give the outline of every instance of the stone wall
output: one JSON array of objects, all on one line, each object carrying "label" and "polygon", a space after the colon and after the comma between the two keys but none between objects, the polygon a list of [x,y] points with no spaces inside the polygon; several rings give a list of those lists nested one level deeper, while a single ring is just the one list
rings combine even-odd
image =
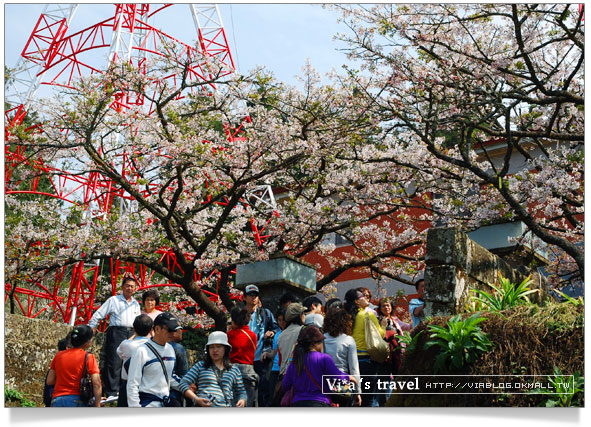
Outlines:
[{"label": "stone wall", "polygon": [[[55,323],[45,320],[32,319],[19,315],[13,315],[5,313],[4,347],[5,353],[5,386],[16,390],[27,395],[27,398],[41,405],[44,383],[51,362],[58,350],[58,341],[65,337],[73,328],[67,324]],[[100,355],[105,335],[99,332],[95,335],[90,351],[95,355],[100,366],[102,366]],[[190,366],[198,360],[197,351],[187,350]]]},{"label": "stone wall", "polygon": [[[469,295],[470,287],[488,291],[492,289],[487,285],[498,283],[498,276],[502,275],[513,283],[519,283],[527,276],[513,268],[499,256],[493,254],[473,241],[464,233],[457,228],[436,228],[428,230],[427,242],[425,278],[425,315],[430,316],[449,315],[457,313],[463,308]],[[533,284],[529,287],[541,290],[538,294],[530,294],[530,298],[539,301],[545,296],[547,292],[545,279],[536,272],[532,272]]]},{"label": "stone wall", "polygon": [[[42,400],[44,381],[51,362],[58,350],[57,345],[59,340],[64,338],[73,328],[66,324],[59,324],[44,320],[33,319],[18,315],[5,314],[4,346],[5,352],[5,386],[14,389],[31,396],[31,400],[38,402]],[[90,350],[98,359],[103,340],[104,334],[97,334]]]}]

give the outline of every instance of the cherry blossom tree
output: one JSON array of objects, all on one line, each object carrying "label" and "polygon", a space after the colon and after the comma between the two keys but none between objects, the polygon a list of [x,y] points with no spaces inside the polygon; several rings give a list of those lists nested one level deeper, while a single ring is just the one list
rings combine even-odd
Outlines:
[{"label": "cherry blossom tree", "polygon": [[359,70],[349,66],[347,87],[355,86],[354,100],[360,109],[370,111],[381,120],[383,151],[371,160],[410,168],[424,191],[432,192],[435,218],[443,224],[460,224],[468,230],[500,221],[521,221],[556,253],[553,268],[557,279],[574,275],[582,279],[584,271],[583,225],[584,104],[584,20],[576,4],[511,4],[507,5],[469,4],[390,4],[374,6],[336,6],[350,31],[338,36],[349,44],[348,57],[360,63]]},{"label": "cherry blossom tree", "polygon": [[[424,202],[405,187],[410,177],[405,169],[364,161],[381,149],[371,139],[382,132],[370,115],[351,102],[350,91],[320,85],[318,76],[309,66],[303,71],[302,90],[279,83],[259,69],[249,76],[226,75],[203,57],[180,62],[167,57],[148,62],[144,73],[124,65],[114,66],[103,75],[82,80],[74,90],[66,90],[56,98],[42,102],[38,108],[44,132],[28,133],[12,128],[7,143],[25,147],[29,154],[74,176],[107,178],[114,185],[103,188],[91,203],[68,205],[49,199],[24,200],[17,194],[7,194],[6,206],[25,215],[15,216],[6,232],[6,276],[10,279],[39,276],[74,263],[117,259],[145,266],[181,287],[215,322],[216,329],[225,329],[227,320],[222,306],[210,301],[201,288],[209,284],[195,280],[195,272],[220,271],[219,295],[225,306],[230,306],[229,272],[236,264],[252,262],[285,252],[301,258],[317,247],[329,256],[335,249],[324,241],[331,232],[348,236],[357,249],[344,260],[333,259],[334,272],[319,282],[321,287],[349,268],[373,268],[376,274],[398,274],[408,267],[401,260],[416,261],[420,255],[408,251],[422,242],[422,231],[406,212]],[[260,185],[268,185],[283,195],[274,213],[266,205],[255,203],[254,192]],[[103,197],[112,197],[123,208],[106,214],[88,207]],[[144,105],[120,111],[115,101],[122,96],[145,99]],[[159,260],[162,247],[173,252],[179,268],[169,268]],[[200,61],[209,81],[190,79],[193,61]],[[265,227],[265,238],[257,242],[252,236],[253,220],[258,227]],[[400,234],[390,231],[393,220],[405,231]],[[45,249],[39,254],[31,251],[32,244]],[[181,76],[173,83],[164,76]],[[242,132],[234,135],[232,129],[242,126]],[[382,227],[375,225],[375,219],[383,220]]]}]

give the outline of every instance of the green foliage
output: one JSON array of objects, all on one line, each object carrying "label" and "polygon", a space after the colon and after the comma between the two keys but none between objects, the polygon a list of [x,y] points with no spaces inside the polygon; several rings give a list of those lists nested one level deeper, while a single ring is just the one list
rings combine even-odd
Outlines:
[{"label": "green foliage", "polygon": [[575,299],[567,295],[560,291],[556,292],[561,295],[566,301],[565,303],[574,305],[575,306],[584,306],[584,298],[582,297]]},{"label": "green foliage", "polygon": [[418,341],[419,336],[421,335],[423,331],[419,332],[413,336],[408,332],[404,331],[402,335],[395,335],[396,340],[400,343],[405,344],[406,348],[406,352],[407,354],[414,351],[417,347]]},{"label": "green foliage", "polygon": [[11,402],[20,403],[20,407],[36,407],[37,405],[33,402],[24,397],[23,394],[16,390],[5,387],[5,402]]},{"label": "green foliage", "polygon": [[546,388],[542,389],[534,389],[531,393],[537,394],[548,394],[553,396],[544,402],[544,407],[561,407],[582,406],[582,401],[584,389],[584,377],[581,377],[579,372],[575,372],[573,376],[567,375],[563,375],[560,369],[556,366],[554,366],[554,377],[548,377],[548,382],[552,385],[553,389],[551,390]]},{"label": "green foliage", "polygon": [[476,301],[482,303],[488,310],[495,311],[502,311],[523,304],[529,303],[529,299],[527,295],[538,292],[538,290],[531,290],[527,287],[531,284],[531,276],[527,276],[518,286],[514,284],[504,277],[500,277],[501,286],[499,287],[492,285],[488,285],[493,288],[493,292],[489,293],[485,291],[476,289],[471,290],[476,296],[471,297]]},{"label": "green foliage", "polygon": [[473,362],[478,358],[480,354],[486,352],[492,348],[493,344],[478,325],[487,318],[481,318],[479,313],[477,313],[462,321],[461,315],[457,315],[449,319],[447,327],[443,327],[435,325],[428,325],[431,340],[427,341],[424,346],[425,350],[435,345],[441,347],[440,351],[435,361],[435,373],[444,372],[452,372],[460,369],[464,366]]},{"label": "green foliage", "polygon": [[205,350],[205,345],[207,342],[207,334],[211,331],[202,329],[188,329],[183,332],[183,338],[181,344],[188,350],[194,350],[200,352],[200,354],[204,354]]}]

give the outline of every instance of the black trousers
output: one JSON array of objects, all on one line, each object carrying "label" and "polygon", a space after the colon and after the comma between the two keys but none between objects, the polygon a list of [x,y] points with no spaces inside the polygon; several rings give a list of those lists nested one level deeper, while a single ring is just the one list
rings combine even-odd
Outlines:
[{"label": "black trousers", "polygon": [[254,361],[254,371],[258,374],[259,378],[258,391],[258,407],[266,407],[271,405],[273,397],[273,391],[269,390],[269,383],[267,377],[267,371],[271,369],[271,365],[272,361],[263,361],[265,362],[258,361]]},{"label": "black trousers", "polygon": [[133,335],[133,329],[131,328],[115,326],[111,326],[107,328],[103,352],[105,359],[105,369],[101,370],[101,375],[104,386],[103,389],[103,393],[108,396],[116,395],[119,391],[122,362],[121,358],[117,355],[116,351],[121,342]]},{"label": "black trousers", "polygon": [[127,380],[120,379],[119,395],[118,398],[117,407],[128,407],[127,394],[126,386],[127,384]]}]

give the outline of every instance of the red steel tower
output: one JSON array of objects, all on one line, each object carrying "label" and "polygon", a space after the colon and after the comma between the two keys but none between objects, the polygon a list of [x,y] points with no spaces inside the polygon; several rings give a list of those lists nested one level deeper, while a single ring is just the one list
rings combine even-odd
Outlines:
[{"label": "red steel tower", "polygon": [[[44,85],[71,88],[80,77],[103,73],[111,62],[125,61],[141,70],[146,59],[154,55],[171,55],[170,42],[181,47],[173,52],[180,57],[193,57],[198,54],[206,55],[218,62],[226,74],[234,73],[234,65],[217,5],[205,4],[162,5],[150,4],[113,4],[114,13],[106,19],[75,32],[70,30],[78,5],[74,4],[59,4],[45,7],[24,47],[17,65],[6,88],[6,101],[11,107],[5,112],[6,138],[10,133],[11,126],[22,123],[28,111],[33,105],[40,87]],[[76,174],[45,163],[41,159],[29,158],[23,147],[9,144],[6,139],[5,148],[5,194],[29,193],[58,198],[63,202],[81,205],[84,209],[83,222],[110,214],[116,198],[122,214],[134,208],[134,199],[122,190],[117,190],[109,178],[98,173]],[[39,281],[32,282],[25,288],[6,283],[6,300],[11,292],[24,315],[34,317],[45,311],[51,312],[55,321],[77,323],[86,323],[92,315],[100,265],[80,262],[73,267],[63,268],[53,273],[52,285]],[[167,34],[164,29],[152,25],[153,21],[169,12],[172,7],[189,9],[194,23],[198,44],[196,48]],[[152,283],[153,272],[143,267],[113,259],[110,261],[111,293],[115,294],[120,275],[126,271],[134,272],[141,288],[156,286],[180,286],[173,283]],[[271,215],[276,215],[273,193],[268,185],[252,188],[248,196],[249,201],[264,204]],[[131,98],[122,91],[110,106],[123,114],[132,105],[143,105],[149,113],[151,108],[142,97]],[[24,164],[37,172],[29,182],[15,184],[13,173],[16,167]],[[259,245],[265,240],[264,229],[269,219],[250,220],[254,237]],[[158,251],[161,261],[169,268],[178,268],[174,254],[165,247]],[[133,169],[126,152],[121,151],[119,167],[130,179],[134,179]],[[205,80],[204,71],[197,62],[189,71],[190,80]],[[229,139],[239,137],[239,130],[228,130]],[[51,184],[42,189],[39,185],[41,175]],[[40,245],[35,250],[42,256],[47,249]],[[173,74],[165,77],[174,81],[178,77]],[[217,294],[209,293],[210,298],[217,299]],[[195,277],[202,281],[206,277]]]}]

